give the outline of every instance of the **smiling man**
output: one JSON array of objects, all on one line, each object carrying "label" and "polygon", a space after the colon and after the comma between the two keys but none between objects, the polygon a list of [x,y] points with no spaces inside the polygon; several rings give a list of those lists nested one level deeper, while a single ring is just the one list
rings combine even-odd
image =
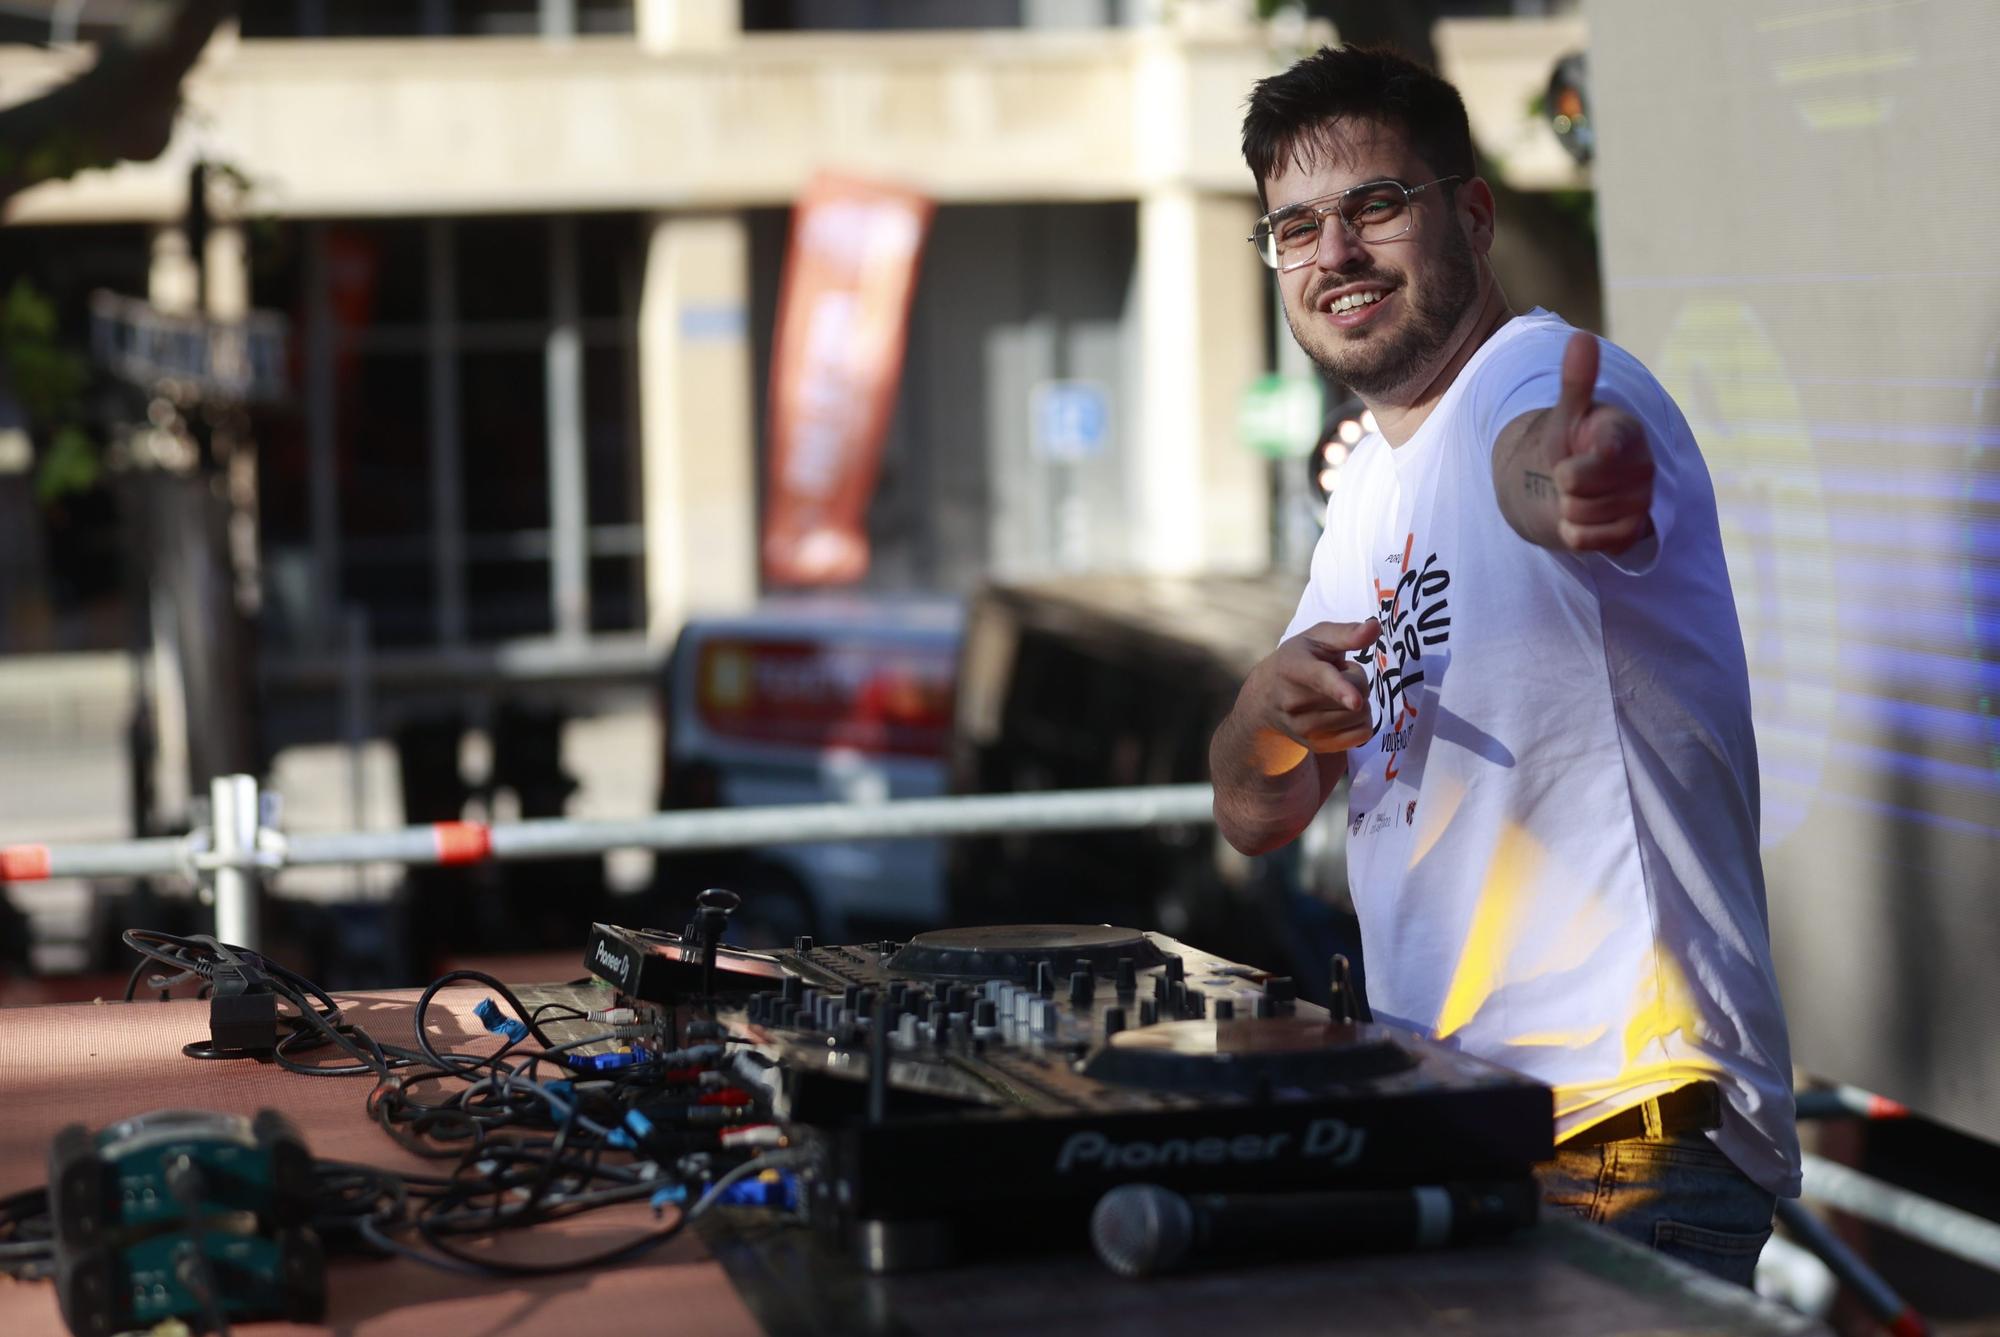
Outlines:
[{"label": "smiling man", "polygon": [[1631,355],[1540,310],[1514,314],[1487,261],[1496,226],[1494,193],[1478,175],[1462,100],[1446,81],[1390,52],[1327,48],[1255,86],[1243,128],[1244,150],[1267,210],[1250,241],[1274,273],[1294,338],[1327,374],[1362,397],[1378,425],[1342,468],[1300,607],[1282,644],[1250,673],[1210,749],[1217,821],[1234,846],[1256,854],[1292,841],[1350,774],[1348,864],[1374,1015],[1536,1077],[1554,1087],[1558,1157],[1539,1172],[1545,1200],[1747,1285],[1779,1196],[1798,1193],[1799,1167],[1786,1033],[1771,961],[1758,844],[1758,782],[1745,661],[1707,472],[1685,420],[1658,382]]}]

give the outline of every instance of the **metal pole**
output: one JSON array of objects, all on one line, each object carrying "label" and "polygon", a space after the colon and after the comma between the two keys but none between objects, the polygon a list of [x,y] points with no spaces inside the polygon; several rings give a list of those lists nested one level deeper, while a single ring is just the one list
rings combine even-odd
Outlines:
[{"label": "metal pole", "polygon": [[0,867],[10,881],[31,882],[47,878],[183,874],[201,866],[252,870],[379,861],[418,864],[475,862],[482,859],[558,857],[626,848],[693,850],[847,839],[901,839],[1017,832],[1131,829],[1167,825],[1206,825],[1212,822],[1212,790],[1205,784],[738,809],[671,812],[627,820],[585,821],[550,819],[487,827],[457,822],[412,826],[386,831],[295,834],[260,851],[257,842],[258,791],[253,777],[219,777],[213,789],[216,836],[210,851],[175,838],[63,846],[24,845],[0,847]]},{"label": "metal pole", "polygon": [[[549,819],[494,826],[484,833],[490,857],[501,859],[550,858],[628,848],[688,850],[849,839],[900,839],[1022,831],[1117,829],[1212,822],[1213,791],[1206,783],[1116,790],[952,797],[862,804],[826,804],[664,813],[635,819],[588,821]],[[294,835],[287,845],[285,865],[300,866],[379,860],[419,863],[460,862],[434,826],[422,826],[387,832]]]},{"label": "metal pole", "polygon": [[1880,1322],[1897,1332],[1923,1332],[1922,1319],[1893,1288],[1823,1222],[1795,1199],[1779,1199],[1775,1205],[1775,1215],[1797,1242],[1819,1258],[1841,1283],[1852,1289]]},{"label": "metal pole", "polygon": [[1804,1173],[1803,1195],[1855,1216],[1886,1227],[1936,1249],[2000,1273],[2000,1224],[1897,1187],[1816,1155],[1807,1154],[1802,1157]]},{"label": "metal pole", "polygon": [[212,880],[217,938],[224,942],[252,949],[260,947],[260,873],[248,864],[257,847],[260,807],[255,776],[236,774],[215,777],[211,785],[211,806],[215,853],[220,863],[208,873]]},{"label": "metal pole", "polygon": [[590,633],[588,550],[589,534],[580,301],[575,219],[565,216],[550,221],[550,280],[551,326],[545,345],[546,418],[550,519],[550,563],[554,631],[559,640],[581,641]]}]

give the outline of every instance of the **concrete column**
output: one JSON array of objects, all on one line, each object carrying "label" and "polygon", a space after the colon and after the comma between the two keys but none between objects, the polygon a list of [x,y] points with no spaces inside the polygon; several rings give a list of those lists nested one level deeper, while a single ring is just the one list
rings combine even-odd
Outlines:
[{"label": "concrete column", "polygon": [[167,225],[156,229],[152,235],[148,279],[148,300],[159,311],[171,314],[192,314],[198,306],[200,275],[187,233],[178,225]]},{"label": "concrete column", "polygon": [[635,0],[635,32],[642,49],[651,52],[713,49],[731,44],[740,37],[742,29],[741,0]]},{"label": "concrete column", "polygon": [[1178,184],[1149,191],[1140,201],[1137,271],[1140,433],[1132,453],[1137,511],[1134,540],[1138,562],[1144,570],[1171,573],[1263,570],[1270,561],[1268,479],[1262,459],[1240,445],[1235,422],[1242,390],[1264,370],[1265,322],[1260,270],[1245,242],[1256,217],[1254,199],[1212,195]]},{"label": "concrete column", "polygon": [[668,644],[691,613],[746,608],[757,595],[757,531],[752,361],[748,324],[749,254],[747,227],[736,214],[658,217],[649,236],[638,323],[640,434],[648,635],[655,643]]}]

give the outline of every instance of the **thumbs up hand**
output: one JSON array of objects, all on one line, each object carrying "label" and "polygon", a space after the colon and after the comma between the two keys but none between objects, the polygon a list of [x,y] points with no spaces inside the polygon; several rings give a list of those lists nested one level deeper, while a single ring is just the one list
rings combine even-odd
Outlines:
[{"label": "thumbs up hand", "polygon": [[1572,337],[1564,353],[1559,399],[1543,426],[1553,439],[1553,465],[1546,473],[1529,470],[1524,476],[1528,493],[1555,501],[1555,545],[1569,551],[1621,553],[1650,534],[1655,463],[1641,423],[1624,409],[1592,400],[1600,356],[1597,338],[1581,330]]}]

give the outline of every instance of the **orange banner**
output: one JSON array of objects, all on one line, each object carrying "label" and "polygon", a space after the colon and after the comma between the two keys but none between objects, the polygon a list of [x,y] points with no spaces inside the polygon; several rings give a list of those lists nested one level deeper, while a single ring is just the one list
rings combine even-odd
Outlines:
[{"label": "orange banner", "polygon": [[823,174],[812,181],[796,205],[779,305],[771,372],[770,465],[762,553],[763,577],[769,586],[848,585],[865,576],[870,558],[865,523],[900,377],[920,252],[934,206],[928,198],[893,186]]}]

